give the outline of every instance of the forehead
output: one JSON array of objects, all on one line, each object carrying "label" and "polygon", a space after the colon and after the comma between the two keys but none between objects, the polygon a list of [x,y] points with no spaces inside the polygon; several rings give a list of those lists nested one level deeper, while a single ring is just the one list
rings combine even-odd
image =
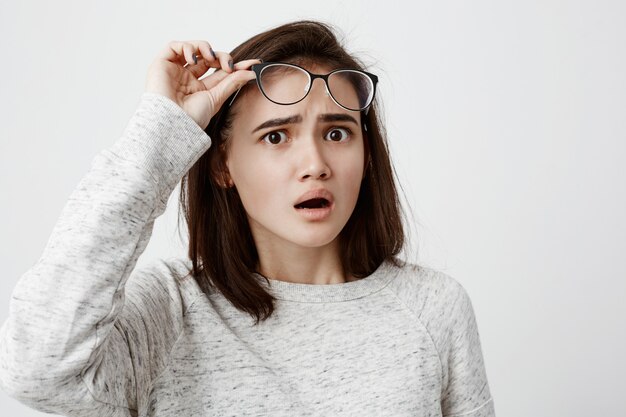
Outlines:
[{"label": "forehead", "polygon": [[305,63],[295,63],[295,65],[297,65],[308,70],[309,71],[313,73],[321,74],[325,74],[330,72],[334,69],[329,66],[325,64],[319,63],[309,63],[303,62]]}]

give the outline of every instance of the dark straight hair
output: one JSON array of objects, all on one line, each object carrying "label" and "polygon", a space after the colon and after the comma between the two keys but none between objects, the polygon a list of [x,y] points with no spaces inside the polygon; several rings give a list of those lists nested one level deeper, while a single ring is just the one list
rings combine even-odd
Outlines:
[{"label": "dark straight hair", "polygon": [[[214,116],[205,130],[213,144],[181,179],[180,208],[185,217],[189,233],[188,255],[193,265],[191,273],[206,295],[219,291],[236,308],[256,318],[256,324],[270,317],[275,309],[273,295],[252,276],[258,266],[258,255],[244,208],[236,187],[225,187],[225,159],[236,109],[237,100],[229,107],[230,97]],[[361,278],[371,275],[386,259],[399,266],[404,262],[396,257],[403,247],[405,238],[402,220],[403,214],[394,179],[394,172],[389,155],[385,130],[379,118],[376,97],[367,114],[361,112],[366,162],[366,168],[354,211],[339,235],[340,258],[345,273]],[[366,70],[364,65],[341,45],[329,24],[310,20],[301,20],[279,26],[253,36],[231,51],[234,62],[254,58],[298,64],[318,64],[334,68],[350,68]],[[257,88],[255,83],[243,87],[240,96],[247,87]]]}]

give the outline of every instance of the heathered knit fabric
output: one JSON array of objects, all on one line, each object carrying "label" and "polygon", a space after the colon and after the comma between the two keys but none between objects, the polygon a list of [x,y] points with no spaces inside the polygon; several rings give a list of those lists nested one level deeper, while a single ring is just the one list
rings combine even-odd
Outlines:
[{"label": "heathered knit fabric", "polygon": [[[141,269],[134,266],[150,239],[155,219],[165,211],[167,200],[179,181],[211,144],[210,138],[176,103],[158,94],[144,93],[122,136],[109,148],[96,155],[89,170],[71,195],[38,262],[21,276],[11,296],[9,314],[0,331],[0,386],[7,394],[38,410],[69,416],[274,416],[461,416],[482,417],[495,415],[484,364],[477,324],[469,296],[462,285],[445,273],[405,262],[400,268],[385,260],[369,277],[341,284],[315,285],[272,280],[269,290],[279,298],[274,316],[255,327],[251,316],[234,308],[220,293],[205,295],[189,272],[191,264],[187,259],[172,258],[153,261]],[[265,282],[258,273],[253,278]]]}]

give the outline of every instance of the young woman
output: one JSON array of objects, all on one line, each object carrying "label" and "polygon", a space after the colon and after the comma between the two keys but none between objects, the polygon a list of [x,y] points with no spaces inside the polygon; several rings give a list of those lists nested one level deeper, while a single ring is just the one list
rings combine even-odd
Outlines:
[{"label": "young woman", "polygon": [[[20,278],[10,301],[10,313],[0,332],[0,386],[10,395],[38,410],[73,416],[343,416],[494,416],[494,407],[487,380],[476,320],[468,293],[455,279],[441,272],[397,259],[404,241],[400,209],[383,127],[377,117],[375,97],[377,78],[340,46],[329,25],[299,20],[252,37],[229,53],[213,50],[207,41],[171,42],[151,64],[142,101],[117,143],[98,154],[66,205],[40,260]],[[182,178],[180,203],[189,229],[189,259],[169,258],[135,269],[136,262],[149,240],[155,219],[164,212],[169,195]]]}]

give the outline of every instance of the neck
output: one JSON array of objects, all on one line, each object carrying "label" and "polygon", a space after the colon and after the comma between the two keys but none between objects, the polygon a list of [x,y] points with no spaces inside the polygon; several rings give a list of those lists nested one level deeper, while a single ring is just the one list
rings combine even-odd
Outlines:
[{"label": "neck", "polygon": [[338,237],[326,245],[318,247],[305,247],[290,243],[272,241],[256,242],[259,261],[256,271],[267,278],[289,282],[320,285],[341,283],[354,280],[344,272],[338,251]]}]

